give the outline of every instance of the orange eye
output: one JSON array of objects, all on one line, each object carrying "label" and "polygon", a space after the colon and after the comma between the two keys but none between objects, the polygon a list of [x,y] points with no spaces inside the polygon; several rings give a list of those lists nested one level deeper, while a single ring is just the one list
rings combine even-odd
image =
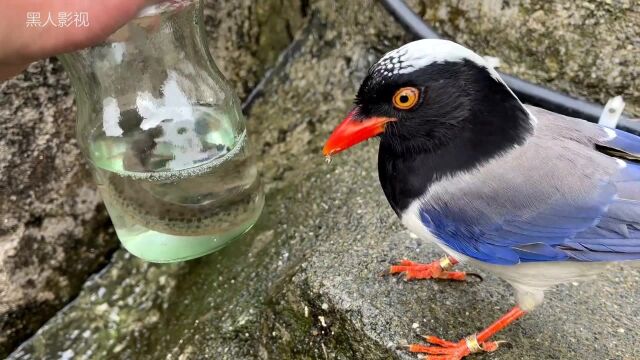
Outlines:
[{"label": "orange eye", "polygon": [[419,94],[420,94],[418,89],[413,87],[405,87],[400,89],[394,94],[393,99],[393,106],[400,110],[407,110],[413,108],[417,103],[419,98]]}]

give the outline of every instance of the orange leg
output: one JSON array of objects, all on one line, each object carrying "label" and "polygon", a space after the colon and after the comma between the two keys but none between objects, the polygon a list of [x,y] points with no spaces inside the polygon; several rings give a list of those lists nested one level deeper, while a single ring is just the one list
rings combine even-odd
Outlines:
[{"label": "orange leg", "polygon": [[466,280],[467,274],[464,272],[460,272],[448,271],[459,262],[451,256],[446,256],[441,259],[434,261],[428,264],[422,264],[413,262],[406,259],[401,260],[397,265],[390,266],[390,274],[405,273],[405,280],[424,279],[442,279],[462,281]]},{"label": "orange leg", "polygon": [[469,336],[456,343],[444,340],[434,336],[425,336],[425,340],[432,345],[413,344],[408,347],[410,352],[427,354],[422,358],[429,360],[459,360],[470,354],[483,351],[490,352],[497,350],[500,342],[496,341],[488,341],[492,336],[506,327],[527,313],[518,306],[516,306],[481,332]]}]

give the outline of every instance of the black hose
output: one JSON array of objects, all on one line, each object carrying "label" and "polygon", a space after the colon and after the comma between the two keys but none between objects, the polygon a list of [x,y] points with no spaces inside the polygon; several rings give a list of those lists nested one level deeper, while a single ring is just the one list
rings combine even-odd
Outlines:
[{"label": "black hose", "polygon": [[[568,116],[584,119],[591,122],[597,122],[604,108],[599,104],[580,99],[558,92],[546,87],[534,84],[507,74],[498,72],[505,82],[523,102],[544,108],[548,110]],[[423,19],[401,0],[381,0],[384,7],[401,25],[406,31],[416,38],[422,38],[437,39],[442,37],[426,23]],[[623,114],[619,122],[619,127],[628,129],[637,133],[640,129],[639,124],[635,124],[627,115]]]}]

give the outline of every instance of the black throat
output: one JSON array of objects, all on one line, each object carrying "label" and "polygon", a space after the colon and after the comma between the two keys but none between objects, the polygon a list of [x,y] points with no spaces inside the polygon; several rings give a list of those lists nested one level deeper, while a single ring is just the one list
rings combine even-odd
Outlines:
[{"label": "black throat", "polygon": [[400,215],[416,199],[427,191],[431,184],[446,176],[452,176],[459,172],[470,170],[523,142],[532,132],[532,124],[528,113],[519,102],[502,83],[492,80],[494,89],[489,89],[475,101],[463,126],[454,130],[448,142],[434,146],[425,146],[418,150],[413,147],[404,149],[397,146],[398,142],[383,135],[379,146],[378,165],[379,179],[387,199],[396,213]]}]

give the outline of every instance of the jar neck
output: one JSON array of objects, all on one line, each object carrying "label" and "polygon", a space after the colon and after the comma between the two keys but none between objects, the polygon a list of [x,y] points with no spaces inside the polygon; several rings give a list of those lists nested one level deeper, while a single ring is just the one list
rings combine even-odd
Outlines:
[{"label": "jar neck", "polygon": [[138,17],[132,20],[99,45],[61,56],[62,63],[70,75],[78,97],[85,97],[89,103],[100,103],[109,98],[117,99],[121,108],[134,108],[141,93],[147,93],[156,98],[162,96],[168,81],[177,81],[191,89],[185,89],[185,93],[216,93],[225,82],[222,75],[215,65],[208,51],[203,29],[202,10],[201,0],[180,0],[145,8]]}]

